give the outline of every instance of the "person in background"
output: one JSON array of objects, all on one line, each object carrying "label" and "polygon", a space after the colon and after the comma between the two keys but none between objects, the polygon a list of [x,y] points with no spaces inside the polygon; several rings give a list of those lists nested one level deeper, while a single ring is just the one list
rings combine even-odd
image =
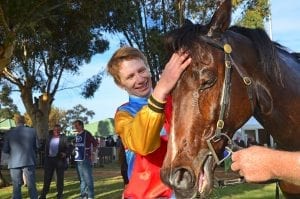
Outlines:
[{"label": "person in background", "polygon": [[258,144],[255,139],[256,138],[250,137],[247,139],[247,147],[252,147],[250,146],[258,145]]},{"label": "person in background", "polygon": [[237,136],[235,140],[233,141],[236,146],[240,148],[238,149],[243,148],[247,147],[246,146],[245,142],[243,142],[245,141],[241,139],[240,136]]},{"label": "person in background", "polygon": [[34,128],[26,127],[25,124],[25,120],[24,116],[16,116],[16,127],[8,131],[6,135],[3,148],[3,152],[9,154],[8,162],[8,166],[12,182],[13,188],[12,199],[21,199],[22,197],[21,191],[22,181],[22,171],[25,176],[30,198],[33,199],[37,199],[38,195],[36,187],[36,176],[35,172],[36,160],[36,153],[39,146],[39,143],[36,131]]},{"label": "person in background", "polygon": [[92,154],[96,151],[98,142],[97,141],[91,134],[91,133],[84,129],[84,125],[82,121],[81,120],[77,120],[73,123],[74,129],[75,129],[77,134],[75,138],[75,159],[78,175],[80,182],[80,188],[81,198],[85,198],[92,199],[94,198],[94,183],[92,171],[93,165],[93,159],[91,159],[95,156]]},{"label": "person in background", "polygon": [[107,70],[112,76],[116,84],[121,88],[127,91],[129,95],[129,102],[119,107],[116,112],[115,117],[115,131],[121,138],[126,150],[126,156],[128,167],[127,175],[128,173],[129,182],[125,189],[123,194],[124,198],[132,198],[136,199],[151,198],[170,198],[172,195],[172,190],[161,182],[160,177],[160,171],[167,147],[167,134],[169,126],[171,111],[169,93],[175,85],[181,74],[191,62],[188,52],[182,52],[174,53],[169,61],[166,65],[160,79],[153,90],[149,66],[144,54],[138,49],[131,47],[122,47],[115,52],[110,59],[107,65]]},{"label": "person in background", "polygon": [[44,181],[43,188],[41,194],[39,198],[42,199],[46,199],[46,196],[49,191],[50,184],[53,176],[54,172],[56,172],[56,183],[57,195],[57,199],[62,199],[63,197],[64,179],[64,174],[66,163],[66,159],[68,151],[68,145],[66,136],[63,134],[61,134],[61,128],[58,124],[54,126],[53,130],[51,130],[45,144],[45,150],[44,173]]},{"label": "person in background", "polygon": [[108,136],[106,140],[106,147],[114,147],[116,143],[115,142],[112,136]]}]

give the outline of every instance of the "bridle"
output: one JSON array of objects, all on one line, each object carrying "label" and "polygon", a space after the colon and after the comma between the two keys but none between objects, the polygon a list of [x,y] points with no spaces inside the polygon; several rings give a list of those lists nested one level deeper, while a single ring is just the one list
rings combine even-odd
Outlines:
[{"label": "bridle", "polygon": [[[221,95],[220,105],[221,107],[219,117],[216,125],[216,129],[214,135],[210,138],[206,140],[209,150],[210,150],[209,155],[212,155],[218,165],[219,165],[227,159],[231,157],[233,150],[232,140],[226,133],[222,132],[224,125],[224,121],[225,111],[228,107],[230,98],[231,76],[232,66],[235,68],[246,86],[249,100],[251,105],[252,113],[254,112],[253,84],[251,79],[244,70],[235,63],[231,56],[232,49],[230,45],[227,41],[226,37],[221,37],[221,41],[225,42],[220,42],[213,39],[207,36],[201,36],[202,39],[208,44],[223,51],[224,51],[225,61],[225,77],[223,82],[222,97]],[[228,141],[228,146],[225,147],[225,150],[228,152],[226,156],[221,159],[218,156],[212,144],[219,142],[224,136]],[[279,199],[279,181],[275,180],[276,185],[275,194],[275,199]],[[224,45],[220,44],[224,43]]]},{"label": "bridle", "polygon": [[[252,80],[242,68],[238,67],[233,60],[231,55],[232,49],[225,36],[223,34],[220,41],[215,40],[210,37],[206,36],[201,36],[201,38],[208,44],[223,51],[224,52],[225,66],[225,71],[221,98],[220,102],[220,106],[221,106],[219,115],[218,120],[216,124],[216,129],[213,136],[206,141],[209,149],[210,150],[209,155],[212,155],[218,165],[219,165],[232,155],[232,151],[233,145],[232,139],[223,131],[224,125],[225,112],[228,108],[229,103],[230,99],[231,83],[231,77],[232,65],[236,69],[239,75],[243,80],[244,84],[246,85],[247,89],[248,96],[251,104],[252,112],[254,112],[253,92],[252,85]],[[224,149],[228,152],[226,156],[221,159],[219,158],[213,145],[215,143],[219,142],[224,136],[227,140],[228,144]]]}]

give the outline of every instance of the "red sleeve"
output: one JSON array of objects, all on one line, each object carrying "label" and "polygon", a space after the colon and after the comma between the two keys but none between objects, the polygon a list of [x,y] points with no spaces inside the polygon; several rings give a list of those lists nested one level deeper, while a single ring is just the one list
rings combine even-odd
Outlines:
[{"label": "red sleeve", "polygon": [[164,126],[166,130],[167,133],[170,133],[171,120],[172,114],[172,99],[171,95],[168,95],[167,99],[165,100],[167,101],[165,107],[165,122]]}]

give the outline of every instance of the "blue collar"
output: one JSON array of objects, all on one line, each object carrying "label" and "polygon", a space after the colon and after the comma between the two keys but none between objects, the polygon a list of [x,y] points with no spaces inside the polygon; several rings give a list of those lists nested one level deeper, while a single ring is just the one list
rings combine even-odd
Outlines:
[{"label": "blue collar", "polygon": [[133,116],[135,116],[138,111],[144,106],[147,104],[148,104],[148,98],[146,97],[139,97],[131,95],[129,97],[129,102],[125,104],[118,108],[118,110],[122,110],[128,112]]}]

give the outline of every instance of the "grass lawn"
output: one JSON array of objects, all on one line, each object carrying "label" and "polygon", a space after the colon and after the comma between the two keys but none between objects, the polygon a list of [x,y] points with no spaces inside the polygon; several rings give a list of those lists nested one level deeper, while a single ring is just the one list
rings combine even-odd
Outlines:
[{"label": "grass lawn", "polygon": [[[116,198],[121,198],[122,191],[123,185],[122,178],[119,171],[119,166],[115,163],[110,163],[112,164],[107,164],[103,167],[94,168],[93,174],[94,174],[95,198],[112,199]],[[79,183],[77,176],[76,170],[73,168],[69,168],[65,171],[64,192],[64,199],[76,199],[80,196]],[[12,186],[8,186],[10,187],[0,188],[0,199],[10,199],[12,191]],[[37,171],[37,188],[40,194],[43,184],[43,168],[39,168]],[[47,198],[51,199],[55,199],[56,193],[56,189],[54,179],[52,181],[49,193],[47,194]],[[29,198],[27,192],[27,187],[22,187],[22,192],[23,198]],[[6,170],[2,170],[2,174],[4,175],[7,180],[10,180],[9,171],[5,169]]]},{"label": "grass lawn", "polygon": [[[95,196],[95,198],[100,199],[120,199],[121,197],[123,184],[122,179],[120,175],[119,167],[117,163],[104,164],[106,165],[103,167],[98,167],[94,168]],[[227,199],[274,199],[275,193],[275,184],[264,185],[256,184],[242,184],[240,185],[229,186],[222,188],[218,188],[214,190],[211,196],[212,199],[220,199],[218,198]],[[65,173],[65,178],[64,199],[74,199],[79,197],[79,183],[76,172],[74,168],[69,168]],[[11,198],[12,186],[0,189],[0,199],[7,199]],[[43,176],[43,169],[37,169],[37,187],[39,192],[41,191],[43,183],[42,184]],[[55,184],[56,183],[52,182],[49,194],[48,193],[47,198],[51,198],[55,199],[56,191]],[[27,188],[23,186],[22,190],[23,198],[29,198],[27,192]],[[10,179],[9,176],[8,170],[4,169],[2,172],[6,179]]]}]

